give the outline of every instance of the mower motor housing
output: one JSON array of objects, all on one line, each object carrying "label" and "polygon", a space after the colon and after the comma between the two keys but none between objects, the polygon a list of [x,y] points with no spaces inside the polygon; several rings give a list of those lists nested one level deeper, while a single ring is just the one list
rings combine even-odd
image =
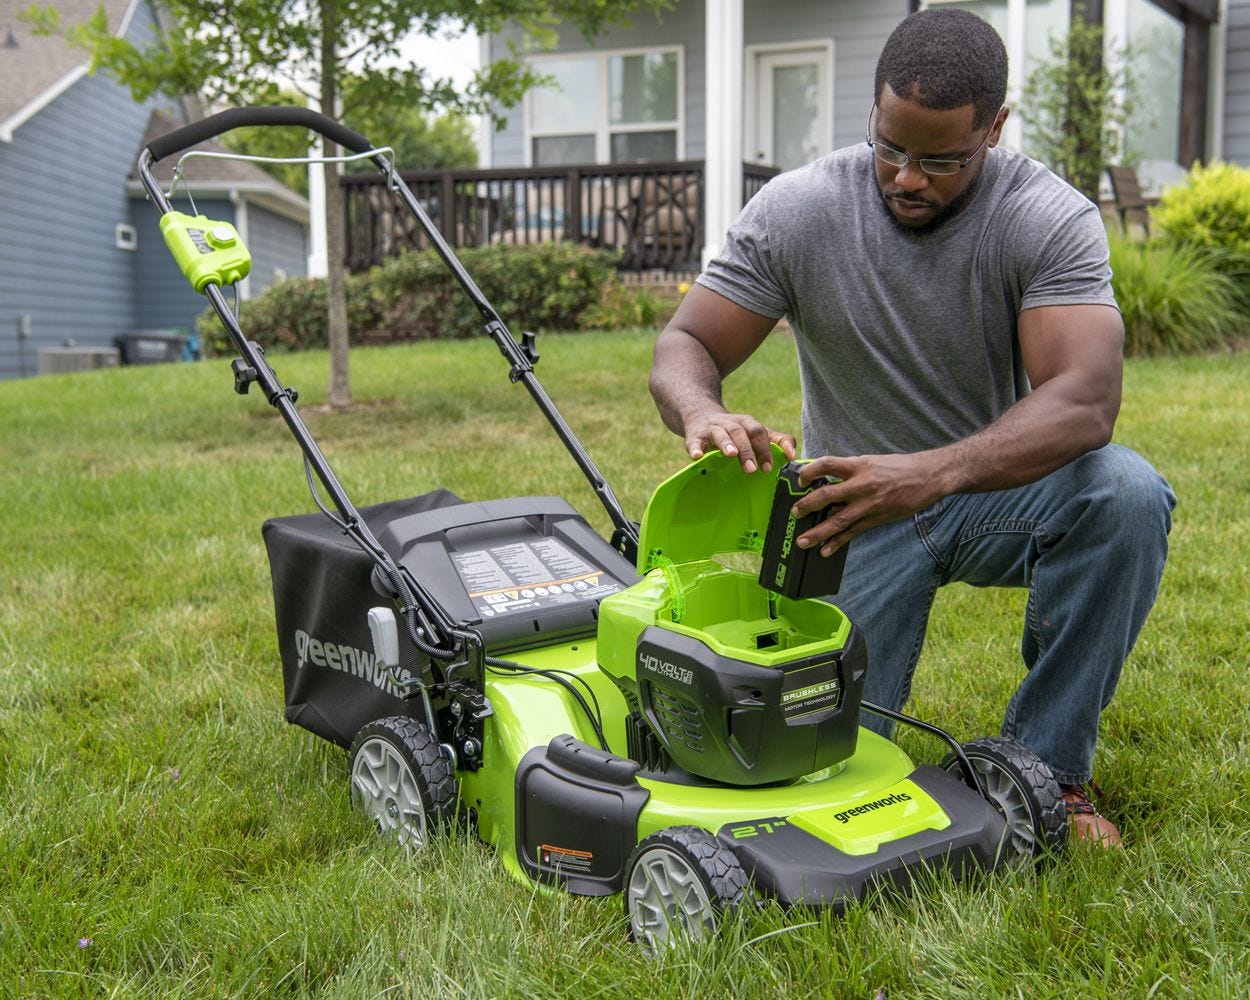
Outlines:
[{"label": "mower motor housing", "polygon": [[[715,783],[750,786],[790,781],[835,765],[854,754],[868,653],[861,633],[836,606],[817,598],[790,599],[760,585],[758,571],[740,570],[718,562],[711,556],[762,550],[779,475],[743,473],[737,461],[712,452],[659,485],[642,520],[639,559],[642,581],[604,599],[600,608],[597,662],[622,692],[630,710],[626,728],[629,753],[648,774],[674,781],[673,768]],[[780,470],[786,462],[778,449],[773,468]]]}]

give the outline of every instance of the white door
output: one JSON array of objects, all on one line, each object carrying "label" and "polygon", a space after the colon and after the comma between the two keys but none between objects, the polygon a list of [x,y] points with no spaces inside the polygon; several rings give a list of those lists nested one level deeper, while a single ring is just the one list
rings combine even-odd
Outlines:
[{"label": "white door", "polygon": [[748,101],[747,146],[748,158],[760,163],[790,169],[816,159],[830,151],[832,143],[832,42],[814,45],[810,43],[768,48],[750,47],[748,58]]}]

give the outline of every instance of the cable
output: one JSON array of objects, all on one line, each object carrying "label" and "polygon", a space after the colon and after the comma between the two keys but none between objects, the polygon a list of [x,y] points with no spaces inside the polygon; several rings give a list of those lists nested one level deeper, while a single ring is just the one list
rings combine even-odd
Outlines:
[{"label": "cable", "polygon": [[306,477],[311,494],[316,504],[323,514],[345,533],[349,530],[348,525],[339,517],[327,508],[320,497],[313,478],[311,464],[305,454],[303,461]]},{"label": "cable", "polygon": [[[514,672],[539,675],[562,685],[580,705],[595,734],[601,749],[608,751],[607,741],[602,728],[602,714],[596,695],[585,679],[569,671],[533,667],[494,657],[486,657],[485,662],[489,668]],[[581,684],[589,694],[594,706],[593,711],[579,690],[567,678],[571,678]]]}]

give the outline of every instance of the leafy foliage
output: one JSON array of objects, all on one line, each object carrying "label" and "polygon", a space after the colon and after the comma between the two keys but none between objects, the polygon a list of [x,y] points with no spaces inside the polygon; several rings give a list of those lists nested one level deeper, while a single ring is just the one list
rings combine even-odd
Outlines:
[{"label": "leafy foliage", "polygon": [[1184,183],[1167,188],[1150,212],[1152,220],[1175,240],[1250,256],[1250,170],[1233,164],[1219,162],[1206,166],[1197,163],[1188,174]]},{"label": "leafy foliage", "polygon": [[1112,53],[1104,60],[1104,34],[1101,24],[1091,24],[1075,12],[1067,35],[1050,36],[1050,56],[1029,74],[1019,111],[1027,127],[1026,142],[1034,155],[1092,200],[1096,200],[1101,177],[1107,162],[1129,162],[1123,143],[1124,126],[1132,112],[1136,81],[1130,69],[1126,48]]},{"label": "leafy foliage", "polygon": [[1168,240],[1142,243],[1114,234],[1109,237],[1114,290],[1124,321],[1126,335],[1125,350],[1128,355],[1164,355],[1210,351],[1250,327],[1250,317],[1243,309],[1236,281],[1220,266],[1228,252]]},{"label": "leafy foliage", "polygon": [[[583,314],[598,304],[615,282],[616,253],[569,244],[538,244],[530,246],[493,246],[465,249],[458,254],[479,288],[513,330],[536,328],[567,330],[581,327]],[[481,317],[433,249],[403,254],[365,272],[348,276],[346,289],[349,325],[354,343],[376,343],[479,336],[483,327]],[[242,304],[240,322],[247,335],[269,349],[297,350],[325,346],[326,281],[302,278],[285,281]],[[232,350],[216,315],[207,311],[197,323],[207,353],[225,353]],[[621,313],[618,326],[628,325],[628,313]]]}]

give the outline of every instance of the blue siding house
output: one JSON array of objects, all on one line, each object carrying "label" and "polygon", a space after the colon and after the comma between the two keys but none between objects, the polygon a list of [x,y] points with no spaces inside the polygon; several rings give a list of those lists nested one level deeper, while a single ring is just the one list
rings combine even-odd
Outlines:
[{"label": "blue siding house", "polygon": [[[483,165],[498,168],[704,160],[705,260],[741,206],[743,163],[789,168],[863,139],[876,59],[893,26],[915,9],[944,4],[970,9],[990,22],[1003,37],[1010,57],[1008,103],[1018,108],[1029,73],[1050,56],[1048,38],[1065,33],[1075,16],[1102,22],[1110,51],[1128,46],[1140,86],[1138,115],[1128,125],[1127,138],[1145,186],[1153,192],[1178,179],[1192,162],[1223,158],[1250,164],[1250,0],[675,0],[674,8],[659,15],[637,14],[631,24],[588,42],[572,28],[561,28],[555,49],[528,53],[528,61],[557,84],[531,91],[516,109],[500,111],[506,126],[484,139]],[[483,39],[483,59],[502,57],[522,37],[514,29]],[[1002,137],[1006,147],[1032,151],[1020,114],[1009,117]]]},{"label": "blue siding house", "polygon": [[[155,215],[134,178],[134,164],[146,139],[187,121],[197,109],[154,99],[140,105],[112,78],[87,73],[87,56],[56,38],[32,36],[23,23],[0,24],[0,291],[0,380],[36,374],[41,350],[51,348],[113,348],[118,337],[140,331],[190,328],[203,305],[173,266],[156,226]],[[255,294],[279,278],[305,274],[308,214],[306,201],[251,164],[199,160],[186,170],[199,208],[234,223],[255,255],[253,274],[242,294]],[[102,6],[118,33],[140,44],[157,37],[160,27],[158,9],[146,0],[104,0]],[[96,0],[56,0],[64,24],[84,22],[102,5]],[[186,210],[186,186],[181,186],[179,208]],[[160,166],[172,176],[172,162]]]}]

